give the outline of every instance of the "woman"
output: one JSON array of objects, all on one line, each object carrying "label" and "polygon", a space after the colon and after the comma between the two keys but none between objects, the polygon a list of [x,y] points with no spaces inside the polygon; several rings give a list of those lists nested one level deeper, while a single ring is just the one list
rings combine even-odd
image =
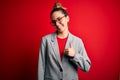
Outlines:
[{"label": "woman", "polygon": [[63,6],[59,3],[57,3],[59,2],[55,3],[53,10],[52,10],[50,15],[52,22],[52,23],[56,28],[56,32],[45,36],[42,39],[41,43],[39,60],[38,67],[38,80],[78,80],[78,75],[77,68],[80,67],[81,69],[82,70],[86,72],[89,71],[91,62],[90,61],[88,57],[82,41],[81,39],[77,37],[70,33],[68,27],[69,17],[67,12]]}]

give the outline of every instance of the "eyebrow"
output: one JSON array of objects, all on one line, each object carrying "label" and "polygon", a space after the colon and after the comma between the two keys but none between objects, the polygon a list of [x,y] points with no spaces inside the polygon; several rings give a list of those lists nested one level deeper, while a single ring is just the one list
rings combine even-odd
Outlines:
[{"label": "eyebrow", "polygon": [[62,16],[60,16],[55,19],[51,19],[54,20],[55,20],[64,16],[66,16],[64,15]]}]

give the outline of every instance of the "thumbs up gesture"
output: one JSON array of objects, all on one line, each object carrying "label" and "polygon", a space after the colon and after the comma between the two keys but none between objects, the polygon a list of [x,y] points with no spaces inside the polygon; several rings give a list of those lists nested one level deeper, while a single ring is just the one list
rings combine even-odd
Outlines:
[{"label": "thumbs up gesture", "polygon": [[74,57],[75,53],[75,49],[73,47],[71,42],[70,44],[70,48],[66,48],[65,51],[66,55],[70,57]]}]

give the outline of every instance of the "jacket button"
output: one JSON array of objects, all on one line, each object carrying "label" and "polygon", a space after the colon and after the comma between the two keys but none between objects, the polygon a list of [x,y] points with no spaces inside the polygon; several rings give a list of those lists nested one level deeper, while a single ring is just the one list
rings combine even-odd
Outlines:
[{"label": "jacket button", "polygon": [[60,67],[60,72],[62,72],[63,71]]}]

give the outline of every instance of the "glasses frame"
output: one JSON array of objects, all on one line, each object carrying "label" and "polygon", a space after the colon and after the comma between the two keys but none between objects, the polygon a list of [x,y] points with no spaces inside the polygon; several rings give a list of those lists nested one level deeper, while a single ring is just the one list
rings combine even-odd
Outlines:
[{"label": "glasses frame", "polygon": [[56,22],[60,22],[59,23],[64,19],[62,18],[67,17],[65,15],[61,17],[59,17],[55,20],[52,20],[51,23],[53,26],[56,26]]}]

